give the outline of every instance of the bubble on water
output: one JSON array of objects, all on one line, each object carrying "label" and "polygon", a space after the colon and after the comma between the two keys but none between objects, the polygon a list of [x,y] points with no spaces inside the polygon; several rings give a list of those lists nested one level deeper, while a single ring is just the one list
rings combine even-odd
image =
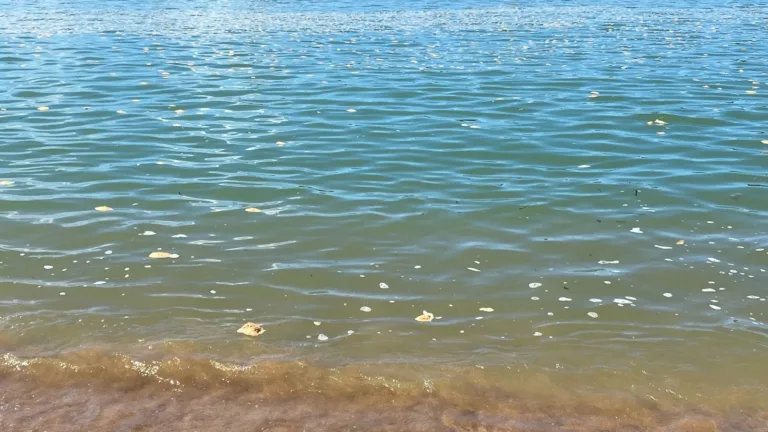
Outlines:
[{"label": "bubble on water", "polygon": [[598,314],[595,312],[588,312],[587,315],[592,318],[598,318]]},{"label": "bubble on water", "polygon": [[533,336],[539,337],[544,335],[540,332],[535,332],[534,331]]},{"label": "bubble on water", "polygon": [[328,336],[327,336],[323,334],[319,334],[317,338],[320,341],[327,341],[329,339]]},{"label": "bubble on water", "polygon": [[531,300],[537,301],[541,299],[540,298],[536,296],[532,296],[534,297],[531,297]]},{"label": "bubble on water", "polygon": [[664,298],[665,297],[670,298],[673,296],[671,293],[663,293]]},{"label": "bubble on water", "polygon": [[372,309],[371,308],[367,306],[364,306],[359,309],[363,312],[371,312]]},{"label": "bubble on water", "polygon": [[537,282],[532,282],[534,283],[529,283],[529,287],[532,288],[537,288],[542,286],[542,284]]},{"label": "bubble on water", "polygon": [[183,234],[176,234],[171,237],[173,238],[187,238],[187,235]]},{"label": "bubble on water", "polygon": [[622,305],[632,304],[632,301],[626,299],[620,298],[616,298],[612,301],[617,304]]},{"label": "bubble on water", "polygon": [[389,289],[389,287],[386,283],[382,282],[379,284],[379,288],[382,289]]},{"label": "bubble on water", "polygon": [[596,298],[593,298],[589,299],[590,302],[595,303],[602,303],[603,301],[602,299]]}]

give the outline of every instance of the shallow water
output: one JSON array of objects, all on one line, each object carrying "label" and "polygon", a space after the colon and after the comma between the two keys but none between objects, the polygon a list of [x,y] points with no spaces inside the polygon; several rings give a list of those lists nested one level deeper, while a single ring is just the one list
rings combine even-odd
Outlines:
[{"label": "shallow water", "polygon": [[[768,103],[761,87],[768,74],[768,8],[748,2],[649,3],[641,9],[628,2],[408,2],[190,2],[42,1],[3,5],[0,24],[0,362],[0,430],[346,430],[354,426],[369,430],[764,430],[768,375],[765,370],[768,249]],[[252,339],[235,332],[247,320],[263,325],[267,333]],[[430,324],[414,321],[424,310],[436,316]],[[174,258],[149,258],[160,250]]]}]

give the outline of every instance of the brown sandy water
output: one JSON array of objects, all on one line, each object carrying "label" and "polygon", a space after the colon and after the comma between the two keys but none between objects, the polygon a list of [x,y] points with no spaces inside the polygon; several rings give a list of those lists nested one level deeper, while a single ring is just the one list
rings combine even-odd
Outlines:
[{"label": "brown sandy water", "polygon": [[698,373],[665,373],[662,369],[631,367],[624,371],[597,368],[577,371],[566,365],[555,364],[548,368],[526,363],[498,365],[352,363],[331,365],[318,354],[275,349],[248,339],[234,347],[227,343],[166,342],[154,345],[133,345],[116,354],[116,347],[100,348],[95,346],[53,355],[42,355],[44,350],[15,349],[11,336],[3,339],[6,353],[0,360],[0,431],[187,431],[202,430],[337,431],[341,430],[412,431],[768,431],[768,394],[762,381],[732,380],[740,374],[717,373],[707,377]]}]

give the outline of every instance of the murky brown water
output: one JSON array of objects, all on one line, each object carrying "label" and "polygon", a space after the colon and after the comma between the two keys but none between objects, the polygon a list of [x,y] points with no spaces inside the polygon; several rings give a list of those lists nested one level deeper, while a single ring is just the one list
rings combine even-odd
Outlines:
[{"label": "murky brown water", "polygon": [[[28,359],[6,355],[0,367],[0,428],[4,431],[183,431],[204,430],[337,431],[342,430],[409,431],[665,431],[685,432],[713,431],[768,431],[768,397],[761,386],[723,387],[714,382],[690,382],[682,376],[672,379],[650,375],[630,376],[609,371],[573,374],[565,370],[544,370],[523,365],[503,367],[378,364],[329,367],[301,361],[275,360],[224,362],[183,356],[186,350],[200,351],[201,347],[171,344],[157,347],[151,355],[117,355],[93,348],[52,357]],[[253,355],[265,355],[263,348],[253,347]]]}]

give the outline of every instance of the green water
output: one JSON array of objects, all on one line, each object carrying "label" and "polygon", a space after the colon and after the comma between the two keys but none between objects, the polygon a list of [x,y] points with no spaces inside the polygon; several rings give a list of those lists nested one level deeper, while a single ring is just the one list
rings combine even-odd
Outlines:
[{"label": "green water", "polygon": [[[134,355],[171,344],[185,344],[184,358],[214,358],[249,363],[264,358],[317,361],[327,365],[426,365],[526,369],[552,377],[566,373],[577,387],[599,382],[599,388],[627,392],[644,382],[655,397],[707,398],[729,388],[764,398],[768,376],[765,371],[768,246],[768,104],[762,84],[768,77],[767,9],[747,3],[635,7],[626,3],[440,5],[433,2],[399,4],[304,4],[108,2],[8,4],[0,19],[0,348],[7,356],[58,356],[91,348]],[[254,340],[235,332],[247,320],[263,325],[267,332]],[[424,310],[436,316],[430,324],[415,321]],[[156,251],[172,253],[174,258],[150,259]]]}]

